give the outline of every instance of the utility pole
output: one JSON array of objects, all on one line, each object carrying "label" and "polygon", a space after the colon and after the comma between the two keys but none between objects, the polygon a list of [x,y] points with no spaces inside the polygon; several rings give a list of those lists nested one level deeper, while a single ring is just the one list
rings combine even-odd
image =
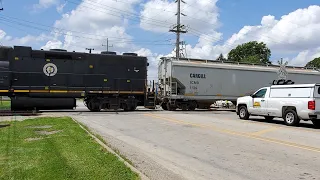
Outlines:
[{"label": "utility pole", "polygon": [[3,7],[2,0],[0,0],[0,5],[1,3],[2,8],[0,8],[0,11],[3,11]]},{"label": "utility pole", "polygon": [[90,55],[91,53],[91,51],[95,49],[91,48],[86,48],[86,50],[89,50]]},{"label": "utility pole", "polygon": [[186,28],[182,25],[180,23],[180,15],[186,16],[185,14],[181,13],[181,8],[180,10],[181,5],[181,1],[182,3],[186,3],[182,0],[176,0],[177,6],[177,25],[175,26],[170,30],[168,31],[173,32],[177,33],[176,34],[176,58],[179,59],[180,55],[180,33],[185,33],[188,31],[182,29]]},{"label": "utility pole", "polygon": [[107,40],[107,45],[102,44],[102,46],[106,46],[107,47],[107,51],[108,51],[109,47],[113,47],[113,45],[109,46],[108,37]]}]

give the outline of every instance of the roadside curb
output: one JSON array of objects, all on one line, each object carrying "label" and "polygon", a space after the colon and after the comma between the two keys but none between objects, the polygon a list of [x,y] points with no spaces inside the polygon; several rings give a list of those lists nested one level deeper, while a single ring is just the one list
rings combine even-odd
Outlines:
[{"label": "roadside curb", "polygon": [[84,130],[93,138],[94,138],[94,140],[106,149],[111,153],[118,157],[120,161],[125,162],[123,163],[131,169],[131,170],[135,172],[140,176],[141,180],[151,180],[148,177],[136,168],[130,164],[130,163],[125,160],[118,154],[112,149],[103,142],[90,132],[81,125],[75,118],[71,117],[70,118],[75,122]]}]

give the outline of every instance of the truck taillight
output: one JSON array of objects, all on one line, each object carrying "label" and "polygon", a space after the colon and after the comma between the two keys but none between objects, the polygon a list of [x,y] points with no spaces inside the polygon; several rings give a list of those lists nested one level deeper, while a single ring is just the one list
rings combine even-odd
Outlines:
[{"label": "truck taillight", "polygon": [[315,110],[315,101],[309,101],[308,104],[308,109],[311,110]]}]

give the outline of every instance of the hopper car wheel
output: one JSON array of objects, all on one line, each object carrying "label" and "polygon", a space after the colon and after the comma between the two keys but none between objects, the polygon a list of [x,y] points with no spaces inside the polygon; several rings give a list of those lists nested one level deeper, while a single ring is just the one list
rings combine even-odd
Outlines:
[{"label": "hopper car wheel", "polygon": [[181,108],[183,112],[184,111],[187,111],[188,109],[188,105],[186,104],[182,104]]},{"label": "hopper car wheel", "polygon": [[161,106],[163,110],[168,110],[167,105],[166,103],[162,103]]},{"label": "hopper car wheel", "polygon": [[175,111],[176,109],[176,107],[171,105],[170,106],[170,102],[166,102],[168,103],[165,105],[167,105],[167,109],[170,111]]},{"label": "hopper car wheel", "polygon": [[196,109],[197,105],[198,104],[194,101],[191,101],[188,106],[188,110],[193,111]]}]

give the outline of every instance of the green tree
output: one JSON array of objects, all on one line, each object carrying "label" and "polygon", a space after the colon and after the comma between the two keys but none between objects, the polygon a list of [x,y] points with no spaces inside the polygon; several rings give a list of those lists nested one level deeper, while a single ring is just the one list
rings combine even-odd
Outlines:
[{"label": "green tree", "polygon": [[262,64],[271,64],[271,62],[269,60],[271,53],[270,49],[266,46],[266,44],[262,42],[253,41],[239,45],[235,48],[230,51],[228,55],[228,59],[232,61],[241,62],[251,63]]},{"label": "green tree", "polygon": [[316,58],[306,64],[305,67],[314,68],[320,68],[320,57],[319,57],[317,58]]},{"label": "green tree", "polygon": [[224,57],[222,53],[221,53],[218,58],[217,60],[220,61],[225,61],[227,59],[225,58]]}]

